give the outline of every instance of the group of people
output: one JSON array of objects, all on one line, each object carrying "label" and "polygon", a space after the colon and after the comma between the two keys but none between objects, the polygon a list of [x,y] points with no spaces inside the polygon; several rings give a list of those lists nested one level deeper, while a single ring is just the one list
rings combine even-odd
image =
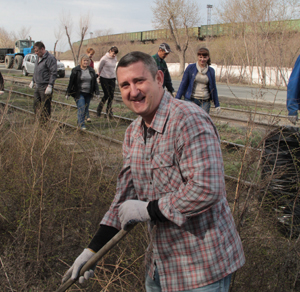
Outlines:
[{"label": "group of people", "polygon": [[93,95],[100,98],[99,88],[97,82],[98,78],[104,94],[97,108],[97,116],[100,117],[104,105],[107,100],[106,113],[108,118],[113,118],[112,104],[116,82],[115,68],[117,63],[116,55],[118,54],[118,49],[116,46],[112,46],[106,54],[101,58],[97,69],[97,73],[95,72],[93,57],[95,53],[94,49],[90,48],[87,49],[86,54],[81,55],[79,59],[79,65],[72,69],[69,84],[67,89],[66,98],[70,95],[75,98],[78,110],[78,125],[82,130],[86,130],[85,121],[89,123],[91,122],[89,114],[89,105]]},{"label": "group of people", "polygon": [[[219,135],[209,115],[210,103],[214,102],[216,109],[220,108],[218,98],[214,71],[210,66],[210,57],[208,49],[202,48],[197,51],[198,61],[187,67],[176,95],[173,88],[169,72],[164,60],[170,52],[170,47],[163,42],[157,54],[153,56],[137,51],[126,54],[119,62],[115,71],[117,48],[112,46],[107,54],[101,58],[96,74],[93,60],[94,50],[90,49],[80,59],[79,65],[72,70],[67,93],[75,98],[78,108],[78,123],[84,127],[84,118],[89,118],[87,109],[93,94],[100,96],[97,81],[98,74],[104,94],[97,111],[100,116],[104,103],[108,100],[107,113],[111,114],[111,102],[117,77],[123,103],[139,117],[126,130],[123,146],[123,166],[118,177],[115,197],[109,209],[102,219],[98,230],[93,238],[63,277],[63,281],[78,278],[81,267],[102,247],[122,229],[127,229],[129,225],[147,221],[151,244],[147,253],[145,286],[147,292],[221,292],[228,292],[232,274],[246,262],[241,242],[226,197],[224,169]],[[56,73],[56,60],[46,50],[42,42],[36,42],[33,48],[38,57],[31,86],[35,85],[35,108],[38,102],[45,102],[46,115],[50,116],[51,108],[48,104],[51,100]],[[296,86],[291,91],[297,95],[298,103],[290,102],[291,113],[296,117],[299,105],[299,79],[294,76],[299,73],[300,56],[291,77],[295,77]],[[93,276],[95,270],[91,269],[78,279],[81,283]],[[180,100],[183,95],[186,100]]]},{"label": "group of people", "polygon": [[[97,81],[98,76],[102,87],[104,95],[100,102],[97,111],[99,117],[104,104],[108,99],[108,102],[106,110],[108,117],[112,117],[112,102],[114,93],[116,77],[115,73],[115,69],[117,61],[116,55],[118,52],[118,47],[112,46],[106,55],[101,58],[96,74],[94,67],[94,63],[92,58],[95,52],[92,48],[88,48],[86,54],[81,55],[78,61],[80,64],[72,69],[70,78],[65,97],[72,96],[76,102],[78,110],[77,115],[78,126],[83,130],[86,130],[85,122],[91,122],[89,114],[89,105],[93,96],[100,97],[99,87]],[[40,112],[40,118],[42,122],[47,121],[51,115],[51,104],[54,84],[57,77],[57,62],[54,56],[49,53],[42,42],[36,42],[33,47],[34,51],[37,56],[33,77],[29,85],[30,88],[35,88],[34,93],[34,113]]]},{"label": "group of people", "polygon": [[214,68],[210,67],[211,63],[210,54],[208,49],[203,47],[198,50],[197,55],[197,62],[189,65],[188,66],[185,71],[177,93],[175,93],[167,65],[164,59],[168,56],[171,51],[170,46],[166,43],[162,43],[159,47],[158,53],[152,56],[155,59],[158,69],[164,73],[163,89],[165,86],[167,89],[175,98],[180,99],[184,96],[184,100],[195,103],[202,108],[208,113],[210,113],[211,101],[213,101],[218,114],[220,111],[220,107],[215,78],[215,73]]},{"label": "group of people", "polygon": [[[100,60],[98,67],[95,69],[93,58],[95,51],[93,48],[88,48],[85,54],[81,55],[78,61],[79,65],[72,69],[70,78],[66,93],[66,98],[72,96],[76,102],[78,110],[77,115],[78,126],[83,130],[86,130],[85,122],[90,123],[91,119],[89,113],[89,108],[90,102],[94,95],[100,99],[100,94],[97,79],[98,79],[103,91],[103,96],[97,108],[97,116],[100,117],[105,104],[107,101],[106,112],[106,116],[113,119],[112,105],[116,83],[116,71],[118,48],[113,45],[104,56]],[[174,90],[170,74],[165,59],[171,51],[170,46],[166,43],[162,43],[159,47],[158,52],[152,56],[156,63],[158,70],[162,71],[164,76],[163,88],[166,88],[175,98],[181,99],[183,95],[185,100],[193,102],[201,107],[209,114],[211,101],[213,101],[219,113],[220,108],[216,86],[214,69],[210,67],[210,57],[208,48],[200,48],[198,52],[198,62],[189,65],[185,71],[179,88],[177,94]],[[51,114],[51,104],[53,88],[57,75],[57,67],[56,60],[45,48],[43,42],[36,42],[34,45],[34,50],[38,57],[32,81],[28,87],[33,88],[35,85],[34,100],[34,110],[36,113],[42,103],[41,115],[44,120],[49,118]]]}]

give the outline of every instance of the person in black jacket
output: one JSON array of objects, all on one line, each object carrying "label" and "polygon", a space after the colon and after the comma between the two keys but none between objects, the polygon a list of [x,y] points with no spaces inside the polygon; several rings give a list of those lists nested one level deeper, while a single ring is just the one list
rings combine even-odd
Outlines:
[{"label": "person in black jacket", "polygon": [[95,92],[96,97],[100,98],[99,88],[97,83],[96,74],[93,68],[89,67],[90,61],[89,56],[85,54],[80,56],[79,61],[79,65],[72,69],[69,84],[67,89],[66,98],[70,95],[74,98],[77,105],[78,111],[78,125],[82,130],[86,130],[85,123],[85,117],[89,117],[88,114],[90,101]]},{"label": "person in black jacket", "polygon": [[4,93],[4,80],[2,75],[0,71],[0,95]]},{"label": "person in black jacket", "polygon": [[51,114],[51,104],[53,92],[54,84],[57,77],[57,62],[56,58],[45,49],[45,45],[41,42],[37,42],[33,44],[34,53],[36,54],[36,58],[33,76],[32,80],[29,85],[29,89],[35,87],[34,94],[34,98],[33,107],[34,111],[39,117],[42,123],[46,122],[50,118]]}]

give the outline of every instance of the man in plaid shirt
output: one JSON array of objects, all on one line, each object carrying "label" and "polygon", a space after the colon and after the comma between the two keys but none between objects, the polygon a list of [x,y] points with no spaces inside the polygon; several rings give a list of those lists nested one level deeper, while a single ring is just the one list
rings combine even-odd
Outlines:
[{"label": "man in plaid shirt", "polygon": [[[209,116],[199,107],[189,102],[173,99],[171,95],[163,90],[163,73],[158,69],[152,57],[140,52],[132,52],[121,58],[117,68],[117,77],[123,101],[129,109],[140,115],[128,128],[126,132],[123,147],[124,164],[118,178],[116,194],[111,207],[102,220],[98,231],[87,248],[79,256],[65,275],[63,281],[69,278],[76,279],[83,264],[122,228],[125,229],[130,224],[138,222],[148,221],[151,238],[150,248],[147,253],[146,292],[172,291],[197,292],[228,291],[230,282],[231,274],[243,265],[245,261],[243,250],[226,197],[222,155],[218,133]],[[93,276],[93,270],[89,270],[84,276],[79,278],[79,283]]]}]

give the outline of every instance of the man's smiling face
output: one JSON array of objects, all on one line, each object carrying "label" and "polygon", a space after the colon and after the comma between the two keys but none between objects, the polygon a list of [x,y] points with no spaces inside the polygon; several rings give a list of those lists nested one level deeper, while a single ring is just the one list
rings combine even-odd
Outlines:
[{"label": "man's smiling face", "polygon": [[162,71],[157,71],[155,78],[154,79],[151,73],[141,60],[135,63],[131,64],[127,67],[119,67],[117,70],[117,77],[123,101],[126,106],[131,110],[142,117],[148,127],[150,125],[153,118],[159,105],[164,92],[162,86],[164,77]]}]

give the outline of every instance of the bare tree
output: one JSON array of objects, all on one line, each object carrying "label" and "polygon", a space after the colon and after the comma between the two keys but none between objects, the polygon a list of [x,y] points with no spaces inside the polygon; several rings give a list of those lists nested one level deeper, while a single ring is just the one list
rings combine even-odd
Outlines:
[{"label": "bare tree", "polygon": [[[230,47],[231,57],[230,55],[231,62],[225,61],[223,63],[242,64],[249,69],[250,73],[247,79],[252,83],[252,75],[254,68],[257,68],[262,85],[265,85],[267,76],[266,71],[267,66],[276,66],[279,74],[286,83],[285,73],[281,70],[284,64],[290,66],[295,58],[295,54],[299,53],[299,44],[295,47],[291,46],[293,38],[298,37],[290,33],[296,28],[292,28],[293,19],[299,17],[299,0],[223,0],[220,4],[218,11],[219,20],[227,25],[228,29],[227,41]],[[242,73],[248,70],[241,70]]]},{"label": "bare tree", "polygon": [[0,27],[0,47],[4,48],[7,47],[14,47],[14,42],[15,40],[12,34],[12,33],[7,32],[4,28]]},{"label": "bare tree", "polygon": [[80,17],[79,24],[79,31],[78,31],[80,38],[80,42],[77,55],[77,63],[79,58],[81,47],[82,47],[82,43],[87,33],[88,29],[90,25],[90,13],[87,13],[87,14]]},{"label": "bare tree", "polygon": [[71,41],[71,39],[73,28],[73,21],[72,23],[70,12],[67,15],[63,12],[60,17],[60,19],[61,25],[66,34],[68,41],[72,54],[75,66],[76,64],[77,66],[79,57],[82,44],[87,32],[90,25],[90,12],[85,15],[80,17],[79,21],[78,32],[80,38],[80,42],[79,46],[77,50],[77,54],[75,53],[75,49]]},{"label": "bare tree", "polygon": [[58,43],[61,39],[63,35],[63,31],[61,26],[58,27],[58,28],[54,30],[55,39],[56,39],[54,46],[53,54],[57,59],[56,52],[56,48]]},{"label": "bare tree", "polygon": [[29,38],[29,34],[30,34],[31,27],[24,27],[24,26],[18,31],[17,36],[17,38],[23,40],[21,39],[25,39]]},{"label": "bare tree", "polygon": [[155,28],[164,28],[169,30],[171,38],[175,44],[175,52],[178,56],[180,61],[180,65],[179,74],[183,74],[185,67],[185,54],[189,44],[189,40],[192,33],[190,28],[197,26],[200,20],[200,13],[198,4],[192,0],[154,0],[155,6],[152,7],[153,17],[152,21]]}]

